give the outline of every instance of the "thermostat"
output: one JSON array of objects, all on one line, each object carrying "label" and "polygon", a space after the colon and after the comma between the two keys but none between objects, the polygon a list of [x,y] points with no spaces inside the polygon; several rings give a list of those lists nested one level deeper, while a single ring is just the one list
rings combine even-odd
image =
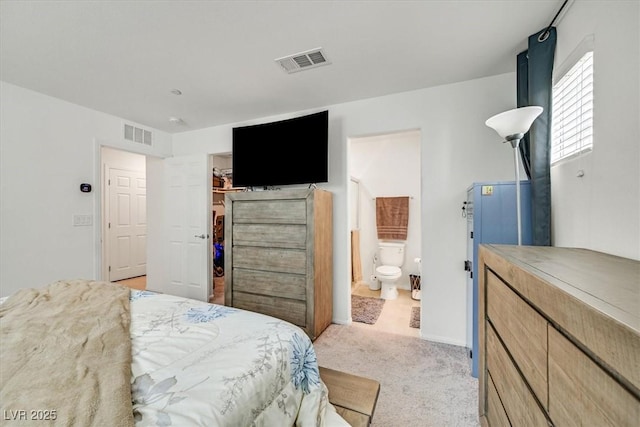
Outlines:
[{"label": "thermostat", "polygon": [[80,186],[80,188],[81,192],[85,192],[86,193],[91,192],[92,187],[91,186],[90,184],[86,183],[82,183]]}]

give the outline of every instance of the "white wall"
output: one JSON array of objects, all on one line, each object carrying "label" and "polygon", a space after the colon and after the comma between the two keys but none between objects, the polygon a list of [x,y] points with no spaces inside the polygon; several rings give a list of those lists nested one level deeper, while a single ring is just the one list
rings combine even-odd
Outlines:
[{"label": "white wall", "polygon": [[[409,205],[409,219],[402,278],[398,279],[397,286],[401,289],[410,289],[409,274],[418,274],[418,267],[414,259],[421,256],[421,182],[420,149],[421,139],[419,130],[392,134],[349,139],[349,174],[359,180],[360,195],[359,199],[360,211],[360,249],[362,265],[363,281],[368,285],[372,284],[371,275],[375,274],[373,263],[374,255],[378,254],[378,244],[376,222],[375,197],[410,196]],[[351,193],[349,197],[354,198],[359,196]],[[379,289],[380,284],[378,282],[375,288]],[[379,259],[377,265],[381,265]]]},{"label": "white wall", "polygon": [[[6,296],[21,288],[42,286],[56,280],[79,278],[96,278],[100,276],[100,258],[95,255],[100,252],[99,229],[100,212],[99,151],[100,144],[126,149],[131,147],[145,154],[167,156],[171,149],[171,135],[154,130],[155,142],[153,148],[122,140],[122,119],[72,104],[9,84],[0,82],[0,210],[0,296]],[[72,214],[93,214],[93,226],[73,227]],[[79,185],[85,182],[93,185],[92,193],[80,193]]]},{"label": "white wall", "polygon": [[[551,170],[552,198],[552,233],[554,246],[581,247],[640,260],[640,1],[596,1],[576,0],[558,26],[558,37],[555,62],[556,67],[561,67],[565,60],[587,35],[594,35],[594,144],[592,152],[554,166]],[[584,170],[584,177],[577,178],[577,170]]]},{"label": "white wall", "polygon": [[[515,106],[515,73],[501,75],[472,81],[329,106],[329,182],[318,186],[332,192],[334,197],[334,323],[349,323],[351,314],[350,299],[350,218],[347,191],[349,180],[347,162],[347,140],[352,137],[416,129],[421,130],[421,212],[423,279],[421,333],[423,338],[463,345],[466,341],[466,280],[462,264],[466,257],[466,222],[460,215],[460,209],[466,196],[466,189],[474,180],[512,180],[512,152],[504,146],[495,132],[483,124],[488,117]],[[225,153],[231,151],[233,126],[264,122],[302,115],[307,111],[173,135],[173,150],[175,155],[201,153]]]}]

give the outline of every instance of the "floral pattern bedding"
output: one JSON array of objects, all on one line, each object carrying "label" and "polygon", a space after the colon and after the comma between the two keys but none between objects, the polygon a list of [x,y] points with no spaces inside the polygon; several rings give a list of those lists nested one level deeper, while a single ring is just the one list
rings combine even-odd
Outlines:
[{"label": "floral pattern bedding", "polygon": [[321,426],[325,424],[325,417],[332,418],[335,412],[328,401],[326,387],[320,379],[316,356],[311,341],[301,329],[287,322],[256,313],[153,292],[131,290],[132,394],[134,415],[137,426]]}]

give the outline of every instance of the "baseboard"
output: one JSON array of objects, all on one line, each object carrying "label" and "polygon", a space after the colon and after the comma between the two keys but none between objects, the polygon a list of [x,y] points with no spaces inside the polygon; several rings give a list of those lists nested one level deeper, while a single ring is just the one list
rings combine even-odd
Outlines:
[{"label": "baseboard", "polygon": [[467,348],[466,347],[466,342],[464,341],[453,340],[447,337],[436,336],[427,334],[424,334],[421,329],[420,336],[420,338],[425,340],[430,341],[458,346]]}]

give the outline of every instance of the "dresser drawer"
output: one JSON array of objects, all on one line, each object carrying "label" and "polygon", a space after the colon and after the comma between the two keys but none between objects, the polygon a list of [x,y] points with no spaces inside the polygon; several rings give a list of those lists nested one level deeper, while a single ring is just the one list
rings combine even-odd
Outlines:
[{"label": "dresser drawer", "polygon": [[237,200],[233,202],[233,224],[244,223],[290,224],[307,224],[307,207],[304,199],[282,200]]},{"label": "dresser drawer", "polygon": [[490,375],[488,375],[487,388],[487,406],[486,416],[491,427],[511,427],[508,418],[494,384],[494,383]]},{"label": "dresser drawer", "polygon": [[298,224],[255,224],[241,223],[233,225],[233,245],[246,246],[273,247],[283,248],[302,249],[306,249],[306,226]]},{"label": "dresser drawer", "polygon": [[496,276],[488,270],[487,275],[487,315],[511,355],[541,403],[546,410],[548,406],[547,371],[547,321]]},{"label": "dresser drawer", "polygon": [[493,328],[488,325],[486,334],[487,356],[486,365],[490,376],[494,381],[495,387],[509,420],[513,426],[548,426],[549,424],[542,410],[525,382],[512,362],[509,356],[499,340]]},{"label": "dresser drawer", "polygon": [[282,249],[261,247],[241,246],[233,246],[232,269],[240,268],[265,271],[289,273],[307,275],[307,270],[306,266],[307,256],[307,251],[291,249]]},{"label": "dresser drawer", "polygon": [[302,301],[279,297],[274,297],[237,292],[233,290],[233,307],[261,313],[287,321],[296,325],[302,328],[306,328],[306,304]]},{"label": "dresser drawer", "polygon": [[306,277],[301,275],[293,274],[278,273],[263,271],[249,270],[236,268],[232,270],[233,289],[237,291],[262,295],[282,297],[304,301],[306,300]]},{"label": "dresser drawer", "polygon": [[549,414],[554,423],[559,426],[581,426],[590,425],[602,427],[608,426],[622,427],[626,426],[637,427],[640,421],[640,402],[607,374],[586,355],[572,343],[551,326],[549,332],[549,395],[550,399]]}]

